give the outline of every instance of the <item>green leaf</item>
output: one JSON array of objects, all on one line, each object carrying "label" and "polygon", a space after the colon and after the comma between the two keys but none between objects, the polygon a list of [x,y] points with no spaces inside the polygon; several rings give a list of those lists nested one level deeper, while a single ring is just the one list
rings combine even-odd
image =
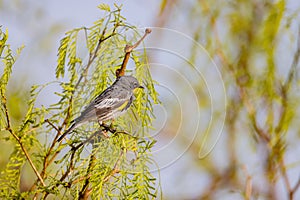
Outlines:
[{"label": "green leaf", "polygon": [[0,42],[0,56],[1,56],[5,47],[6,42],[8,38],[8,31],[7,29],[5,33],[4,34],[0,28],[0,39],[1,37]]},{"label": "green leaf", "polygon": [[109,5],[104,3],[101,3],[98,7],[99,9],[110,12],[111,10]]},{"label": "green leaf", "polygon": [[72,35],[67,35],[67,36],[63,38],[60,42],[60,44],[58,52],[58,61],[57,59],[58,64],[56,68],[56,78],[63,77],[65,72],[65,68],[66,58],[68,46],[70,40],[70,36]]},{"label": "green leaf", "polygon": [[6,165],[6,167],[0,174],[0,197],[4,199],[8,198],[12,198],[12,194],[16,194],[16,191],[20,190],[19,189],[20,179],[21,169],[25,162],[25,157],[19,145],[15,145],[14,151],[11,153],[9,161]]}]

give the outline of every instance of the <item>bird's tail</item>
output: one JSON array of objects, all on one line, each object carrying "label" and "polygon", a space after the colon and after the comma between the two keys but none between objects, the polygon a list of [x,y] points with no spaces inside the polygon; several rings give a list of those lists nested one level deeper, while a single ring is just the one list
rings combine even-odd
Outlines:
[{"label": "bird's tail", "polygon": [[74,121],[73,123],[68,130],[67,130],[58,138],[57,142],[60,142],[63,138],[77,127],[76,121],[75,123]]}]

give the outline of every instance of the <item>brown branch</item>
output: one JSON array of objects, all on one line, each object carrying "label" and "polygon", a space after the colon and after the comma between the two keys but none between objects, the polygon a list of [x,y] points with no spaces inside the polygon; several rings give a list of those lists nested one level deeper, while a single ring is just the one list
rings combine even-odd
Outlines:
[{"label": "brown branch", "polygon": [[130,55],[134,48],[135,48],[144,40],[147,35],[151,33],[151,29],[147,28],[145,31],[145,32],[141,39],[134,44],[135,45],[129,46],[131,45],[126,45],[125,50],[124,48],[125,54],[125,56],[123,60],[122,64],[120,68],[116,70],[116,77],[119,77],[125,75],[126,68],[128,61],[130,57]]},{"label": "brown branch", "polygon": [[[115,164],[114,165],[113,169],[111,171],[108,175],[104,177],[103,182],[103,183],[106,182],[117,173],[121,172],[120,171],[118,168],[119,162],[120,164],[121,157],[122,157],[124,152],[122,150]],[[84,198],[78,198],[80,199],[84,199],[88,198],[88,197],[93,190],[92,188],[90,189],[86,188],[83,196],[82,197]],[[87,174],[89,177],[86,181],[90,178],[90,174]]]},{"label": "brown branch", "polygon": [[[88,63],[87,63],[85,68],[83,72],[79,78],[75,86],[75,89],[78,87],[81,81],[85,75],[86,75],[89,68],[97,56],[97,54],[101,47],[102,42],[103,42],[111,37],[116,34],[116,30],[118,26],[118,24],[116,23],[113,28],[112,33],[105,37],[106,32],[108,24],[110,20],[110,15],[103,30],[102,31],[100,39],[99,39],[95,49],[94,52],[90,52],[89,55]],[[72,92],[74,93],[75,90]],[[87,41],[88,43],[88,40]]]},{"label": "brown branch", "polygon": [[[48,150],[46,155],[43,161],[43,168],[41,172],[41,176],[44,180],[46,172],[46,169],[49,165],[54,159],[59,152],[59,151],[55,153],[51,159],[49,161],[48,158],[50,155],[56,143],[54,142],[53,142]],[[59,133],[60,133],[60,129],[55,126],[49,119],[46,119],[45,122],[46,122],[52,127]],[[30,191],[33,191],[34,190],[36,185],[38,181],[39,180],[35,181],[35,183],[31,186]],[[56,140],[60,134],[56,134],[55,138],[54,139],[55,142]],[[37,196],[37,193],[36,194]]]},{"label": "brown branch", "polygon": [[8,112],[8,107],[7,109],[6,100],[7,102],[5,95],[1,93],[2,99],[2,103],[5,113],[7,123],[7,127],[6,128],[17,141],[19,144],[25,156],[34,172],[41,183],[45,188],[46,186],[43,179],[35,166],[28,153],[26,149],[21,141],[21,137],[20,139],[14,132],[11,127],[10,120]]},{"label": "brown branch", "polygon": [[46,199],[47,197],[50,193],[50,191],[59,186],[62,181],[67,177],[74,167],[73,161],[74,163],[74,157],[77,149],[74,151],[73,152],[71,148],[72,154],[71,152],[70,163],[67,167],[67,170],[66,171],[61,177],[58,183],[57,183],[50,189],[45,192],[43,199]]},{"label": "brown branch", "polygon": [[300,178],[299,178],[296,184],[293,189],[289,192],[289,198],[292,199],[293,199],[295,192],[299,189],[300,185]]},{"label": "brown branch", "polygon": [[[79,78],[75,85],[75,89],[73,91],[69,100],[69,105],[66,117],[65,118],[60,127],[57,127],[48,120],[45,121],[52,126],[57,132],[57,133],[45,157],[43,162],[43,166],[42,175],[44,176],[47,167],[53,162],[60,151],[55,152],[53,156],[49,159],[49,157],[56,143],[56,141],[59,135],[61,135],[61,131],[63,127],[67,124],[67,121],[70,117],[70,113],[71,107],[73,100],[73,95],[75,91],[75,90],[79,85],[83,78],[87,73],[88,70],[96,58],[99,51],[102,43],[116,34],[116,29],[120,25],[116,23],[111,33],[107,36],[105,36],[107,28],[107,24],[106,25],[101,34],[101,36],[94,51],[95,52],[90,52],[88,61],[83,72]],[[34,185],[30,188],[34,190]],[[111,20],[109,19],[107,23],[108,23]],[[86,30],[85,28],[85,32],[86,34]]]},{"label": "brown branch", "polygon": [[243,170],[246,176],[246,181],[245,194],[245,198],[246,200],[250,200],[252,195],[252,178],[249,174],[246,166],[244,164],[243,169]]},{"label": "brown branch", "polygon": [[[286,121],[287,116],[288,112],[288,92],[292,84],[292,82],[295,78],[295,75],[297,71],[297,66],[299,65],[300,55],[300,27],[298,33],[297,44],[297,48],[290,68],[288,74],[287,78],[281,86],[282,87],[280,92],[281,104],[280,116],[279,121],[274,130],[277,136],[282,136],[283,126]],[[269,143],[272,139],[272,134],[268,134],[269,130],[265,130],[259,126],[256,120],[257,118],[255,109],[249,98],[249,94],[247,93],[246,88],[242,85],[237,84],[241,98],[243,101],[251,121],[256,133],[265,141]],[[289,195],[289,199],[292,200],[294,197],[295,192],[299,189],[300,185],[300,178],[294,187],[292,189],[290,182],[288,178],[287,171],[286,167],[284,163],[284,160],[279,157],[275,161],[278,165],[277,171],[275,168],[271,170],[280,172],[287,191]],[[228,67],[231,72],[235,75],[230,63],[226,59],[226,57],[221,49],[223,48],[218,48],[217,53],[221,59]],[[268,145],[267,148],[276,153],[276,146],[272,147],[271,145]],[[245,195],[248,200],[250,196]],[[271,157],[271,153],[269,153],[269,157]],[[217,42],[219,42],[218,37],[217,38]]]},{"label": "brown branch", "polygon": [[[290,68],[289,73],[286,80],[281,88],[281,107],[280,118],[278,124],[275,129],[275,132],[278,134],[282,131],[283,125],[285,122],[286,117],[288,112],[288,96],[287,94],[289,90],[293,80],[295,76],[296,70],[299,63],[300,55],[300,27],[298,31],[297,45],[297,49],[294,56],[292,64]],[[279,166],[283,179],[284,182],[289,195],[289,199],[292,200],[294,199],[294,195],[297,190],[300,186],[300,178],[294,188],[292,188],[287,174],[285,165],[283,160],[279,160]]]},{"label": "brown branch", "polygon": [[300,57],[300,26],[298,32],[297,44],[297,48],[292,64],[290,69],[289,72],[288,76],[284,84],[284,87],[286,91],[288,90],[295,75],[297,66],[298,66]]},{"label": "brown branch", "polygon": [[[103,131],[101,130],[97,130],[99,131],[94,132],[89,138],[84,141],[80,143],[76,146],[72,146],[72,147],[70,151],[72,151],[70,159],[70,163],[68,167],[67,168],[66,172],[62,175],[60,179],[60,183],[64,181],[64,180],[69,174],[72,171],[74,163],[74,157],[77,150],[85,144],[91,141],[96,135],[103,134]],[[112,129],[108,126],[105,126],[104,124],[100,126],[103,127],[104,131],[109,131],[115,134],[116,130]],[[56,187],[60,185],[58,182],[55,186]],[[51,163],[54,158],[52,156]],[[68,187],[70,187],[70,183],[69,182]],[[46,196],[49,194],[47,191]],[[56,152],[57,154],[60,152]],[[90,176],[86,176],[84,177],[88,177]]]},{"label": "brown branch", "polygon": [[[75,146],[72,146],[71,150],[69,151],[72,151],[70,159],[70,163],[67,168],[66,172],[62,175],[58,183],[55,184],[50,190],[46,192],[43,198],[45,200],[50,193],[49,191],[53,190],[54,188],[60,186],[58,185],[63,185],[66,187],[72,187],[70,186],[83,180],[85,180],[86,181],[80,193],[80,199],[86,199],[92,191],[93,190],[88,188],[89,183],[89,179],[91,176],[88,171],[84,177],[81,177],[73,181],[66,184],[61,184],[66,178],[74,168],[74,160],[76,151],[85,144],[91,141],[96,135],[103,134],[103,131],[109,131],[114,134],[119,134],[117,133],[123,134],[130,135],[124,131],[117,131],[109,126],[105,126],[104,124],[100,126],[104,129],[103,130],[99,130],[93,133],[89,138]],[[111,172],[105,177],[104,176],[103,182],[105,182],[109,180],[114,174],[119,173],[118,164],[119,166],[120,160],[124,152],[121,152]],[[88,167],[91,168],[91,162]]]},{"label": "brown branch", "polygon": [[295,76],[296,70],[299,63],[300,55],[300,27],[298,31],[297,45],[297,49],[291,66],[289,72],[288,76],[286,80],[280,89],[281,100],[281,104],[280,117],[279,121],[275,129],[276,133],[280,133],[282,131],[283,125],[285,121],[287,115],[288,109],[288,95],[287,95],[291,85],[292,81]]},{"label": "brown branch", "polygon": [[89,142],[93,139],[96,135],[103,134],[102,130],[97,130],[99,131],[96,131],[84,141],[80,143],[76,146],[72,146],[71,152],[72,151],[77,151],[80,147]]},{"label": "brown branch", "polygon": [[240,85],[237,81],[237,84],[239,88],[239,93],[241,98],[244,103],[245,106],[248,113],[248,115],[252,123],[253,127],[255,131],[265,142],[269,142],[270,140],[270,136],[261,128],[259,126],[256,120],[256,114],[255,109],[253,105],[250,101],[245,90],[244,86]]},{"label": "brown branch", "polygon": [[107,182],[113,175],[120,172],[120,169],[119,171],[118,166],[121,160],[121,156],[122,157],[124,153],[122,150],[115,164],[114,165],[114,166],[110,174],[107,175],[103,180],[103,182]]},{"label": "brown branch", "polygon": [[117,173],[121,172],[120,171],[119,169],[115,168],[111,171],[111,173],[106,176],[103,180],[103,182],[107,182],[111,177]]},{"label": "brown branch", "polygon": [[[100,133],[101,133],[101,131],[97,131],[91,135],[88,139],[83,142],[82,142],[76,146],[72,146],[71,151],[70,163],[67,167],[67,169],[64,174],[63,173],[60,179],[59,178],[59,183],[56,183],[50,190],[46,192],[43,198],[44,199],[46,199],[49,194],[50,194],[49,191],[54,188],[59,186],[67,177],[70,174],[74,167],[74,162],[75,154],[80,147],[81,147],[88,142],[94,137]],[[67,184],[67,187],[70,187],[72,183],[68,183],[70,184]],[[51,163],[54,159],[54,155],[51,160]],[[58,154],[59,152],[59,151],[55,153]],[[86,175],[85,177],[87,177]]]},{"label": "brown branch", "polygon": [[[80,200],[81,199],[88,199],[89,195],[91,190],[89,189],[88,188],[90,177],[88,177],[85,181],[84,185],[82,187],[81,192],[80,190],[79,195],[78,199]],[[91,171],[94,166],[95,156],[92,154],[90,157],[88,168],[86,174],[87,177],[89,175]]]},{"label": "brown branch", "polygon": [[282,175],[285,186],[288,192],[290,197],[290,198],[288,199],[293,200],[293,195],[291,186],[289,181],[288,176],[286,172],[286,168],[283,160],[282,159],[278,161],[280,171]]},{"label": "brown branch", "polygon": [[[234,69],[232,65],[228,59],[227,58],[225,54],[222,50],[222,48],[218,48],[216,53],[221,60],[222,64],[223,62],[225,66],[227,66],[229,71],[235,79],[236,85],[238,86],[239,94],[240,97],[246,108],[246,110],[248,114],[248,116],[251,121],[253,127],[255,131],[265,142],[269,142],[270,140],[270,136],[260,127],[259,126],[256,120],[256,114],[255,109],[252,103],[249,99],[247,94],[245,86],[241,83],[235,75]],[[220,41],[219,38],[218,32],[216,28],[214,28],[214,33],[216,36],[216,41],[219,46],[222,46]]]},{"label": "brown branch", "polygon": [[[54,126],[49,120],[45,121],[52,126],[57,132],[57,133],[44,159],[43,170],[43,177],[45,174],[46,168],[52,163],[60,151],[55,152],[55,153],[49,160],[49,156],[50,156],[56,143],[57,138],[61,133],[61,131],[66,124],[68,119],[70,118],[71,104],[72,106],[74,90],[69,100],[69,105],[66,116],[60,127]],[[85,67],[83,72],[77,81],[75,85],[75,90],[78,86],[87,73],[88,70],[96,58],[102,43],[116,34],[116,30],[119,25],[116,23],[113,29],[112,33],[107,36],[105,36],[107,25],[103,30],[100,38],[93,52],[90,52],[88,62]],[[55,184],[52,188],[59,186],[65,179],[67,177],[74,167],[74,160],[75,154],[79,148],[91,140],[95,135],[99,134],[99,131],[97,131],[88,138],[88,139],[76,146],[71,148],[71,153],[70,162],[65,173],[60,177],[60,183]],[[122,65],[117,76],[124,75],[127,64],[132,50],[138,46],[151,31],[150,29],[146,29],[144,35],[137,43],[132,46],[127,45],[125,48],[125,57]],[[88,177],[84,186],[82,187],[80,195],[83,199],[85,196],[92,191],[88,189],[89,182]],[[50,193],[51,189],[45,193],[43,198],[46,199]],[[116,130],[107,129],[107,127],[104,127],[105,129],[110,131],[115,134]],[[113,174],[118,172],[115,168]],[[106,177],[107,181],[110,177]],[[39,180],[35,183],[37,184]]]},{"label": "brown branch", "polygon": [[[103,180],[105,182],[112,176],[116,173],[120,172],[119,171],[117,168],[118,163],[119,164],[121,156],[123,155],[123,152],[121,152],[121,153],[113,168],[113,169],[110,174],[106,176]],[[92,140],[93,138],[94,137],[100,133],[102,131],[97,131],[93,134],[87,139],[83,142],[82,142],[78,145],[77,146],[72,148],[73,151],[75,151],[85,144]],[[101,125],[104,129],[102,132],[102,134],[104,130],[105,131],[110,131],[112,133],[117,134],[119,133],[124,134],[130,136],[134,138],[137,138],[124,131],[117,131],[113,129],[110,129],[110,127],[103,124]],[[73,184],[75,184],[81,181],[91,177],[91,174],[88,174],[84,176],[72,181],[73,182],[68,183],[68,187],[69,187]]]},{"label": "brown branch", "polygon": [[18,142],[21,148],[30,164],[34,172],[43,186],[46,187],[46,186],[43,179],[37,169],[33,163],[33,162],[30,157],[27,151],[23,145],[19,137],[13,133],[11,129],[9,130],[11,133],[15,138]]},{"label": "brown branch", "polygon": [[[94,166],[95,156],[92,154],[90,157],[89,165],[85,176],[85,184],[83,186],[80,192],[79,191],[79,195],[78,199],[88,199],[88,198],[93,190],[88,188],[89,184],[89,180],[91,176],[90,171],[91,171],[93,166]],[[95,135],[99,134],[100,131],[97,131],[86,140],[74,148],[77,149],[81,146],[90,141]],[[111,178],[111,176],[116,173],[120,171],[116,169],[116,168],[121,156],[122,156],[123,152],[121,152],[121,154],[114,166],[113,171],[109,174]],[[101,126],[105,129],[104,131],[108,130],[115,134],[116,130],[113,130],[106,126],[102,125]],[[109,178],[108,176],[104,178],[104,182],[106,182]],[[84,179],[80,178],[80,179],[84,180]],[[101,131],[102,132],[103,134],[103,131]]]},{"label": "brown branch", "polygon": [[[109,35],[105,37],[106,32],[108,25],[108,24],[110,21],[110,15],[103,30],[102,31],[100,39],[99,39],[95,49],[94,52],[90,52],[89,55],[88,63],[86,65],[84,70],[76,83],[73,91],[69,100],[69,106],[67,111],[67,115],[61,126],[61,128],[67,124],[67,120],[69,119],[70,112],[73,99],[73,96],[76,89],[79,85],[82,80],[86,75],[88,71],[88,70],[94,61],[97,56],[98,51],[99,52],[102,43],[116,34],[117,27],[119,27],[119,23],[115,23],[112,31]],[[56,142],[55,140],[52,142]]]}]

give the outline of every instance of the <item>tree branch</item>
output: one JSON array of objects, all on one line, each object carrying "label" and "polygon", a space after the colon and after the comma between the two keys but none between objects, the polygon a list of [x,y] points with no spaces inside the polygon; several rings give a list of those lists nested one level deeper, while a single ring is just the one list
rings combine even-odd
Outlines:
[{"label": "tree branch", "polygon": [[[120,171],[118,168],[118,166],[120,162],[122,155],[123,157],[124,152],[122,150],[115,164],[114,165],[113,169],[111,171],[108,175],[104,177],[103,182],[103,183],[106,182],[117,173],[121,172]],[[78,198],[81,199],[87,199],[90,194],[93,190],[92,188],[90,189],[88,189],[87,186],[83,194],[82,198]],[[91,175],[87,173],[88,179],[85,180],[88,181]]]},{"label": "tree branch", "polygon": [[290,69],[289,72],[288,76],[284,84],[284,89],[287,91],[288,90],[295,75],[297,67],[299,63],[300,55],[300,26],[298,30],[297,45],[297,49]]},{"label": "tree branch", "polygon": [[[91,190],[88,189],[88,188],[90,177],[88,177],[85,181],[84,185],[82,187],[81,192],[80,190],[79,195],[78,199],[80,200],[81,199],[88,199],[89,194]],[[96,159],[94,155],[92,154],[90,157],[88,168],[86,172],[86,176],[90,176],[89,175],[94,165],[94,163],[95,159]]]},{"label": "tree branch", "polygon": [[289,194],[289,198],[292,199],[293,199],[295,192],[299,189],[300,185],[300,178],[299,178],[296,184],[290,192]]},{"label": "tree branch", "polygon": [[46,186],[43,179],[35,166],[32,161],[26,149],[21,141],[21,137],[20,139],[14,132],[11,127],[10,120],[8,112],[8,107],[7,109],[6,101],[7,101],[5,96],[1,91],[2,100],[2,104],[4,109],[7,122],[7,126],[6,128],[17,141],[19,144],[25,156],[34,172],[41,183],[44,187]]},{"label": "tree branch", "polygon": [[130,57],[130,55],[134,48],[135,48],[144,40],[147,35],[151,33],[151,29],[147,28],[145,31],[145,32],[141,39],[134,44],[135,45],[129,46],[131,45],[126,45],[125,50],[124,48],[125,54],[125,56],[123,60],[122,64],[120,68],[116,70],[116,77],[119,77],[125,75],[125,72],[128,61]]},{"label": "tree branch", "polygon": [[[101,44],[116,34],[117,27],[119,27],[119,23],[116,23],[112,31],[109,35],[105,36],[107,28],[108,23],[106,25],[102,31],[101,36],[94,51],[90,52],[88,62],[85,67],[83,72],[79,78],[75,85],[75,89],[73,91],[69,100],[69,105],[66,116],[60,127],[57,127],[52,123],[48,120],[45,121],[52,126],[56,131],[57,133],[49,149],[48,150],[43,162],[42,178],[44,175],[47,167],[53,162],[60,151],[55,152],[53,156],[49,159],[49,155],[50,156],[53,149],[56,144],[56,141],[59,135],[61,135],[61,131],[63,127],[67,124],[67,121],[70,117],[70,113],[71,107],[73,100],[73,95],[75,91],[75,90],[79,85],[83,78],[87,73],[88,70],[94,61],[97,56],[97,54],[101,47]],[[31,189],[34,189],[34,185],[33,185]],[[86,30],[85,28],[85,32],[86,34]]]}]

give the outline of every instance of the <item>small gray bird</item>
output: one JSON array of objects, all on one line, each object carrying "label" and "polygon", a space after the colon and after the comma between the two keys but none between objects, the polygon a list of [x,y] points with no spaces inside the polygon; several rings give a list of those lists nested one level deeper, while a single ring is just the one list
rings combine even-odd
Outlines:
[{"label": "small gray bird", "polygon": [[98,120],[99,123],[102,124],[102,122],[112,119],[114,119],[124,113],[130,106],[134,98],[133,90],[137,88],[143,88],[139,83],[135,77],[131,76],[125,76],[125,75],[117,78],[115,82],[94,99],[84,110],[79,117],[72,121],[70,128],[56,141],[60,142],[65,136],[76,128],[80,126],[85,122]]}]

